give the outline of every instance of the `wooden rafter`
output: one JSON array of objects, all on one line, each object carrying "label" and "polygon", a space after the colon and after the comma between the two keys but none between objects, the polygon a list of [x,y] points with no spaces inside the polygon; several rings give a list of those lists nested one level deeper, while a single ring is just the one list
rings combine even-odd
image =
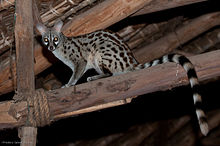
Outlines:
[{"label": "wooden rafter", "polygon": [[[83,32],[86,33],[96,30],[94,28],[83,25],[83,23],[87,22],[88,24],[92,19],[92,21],[97,20],[92,24],[95,25],[97,30],[98,29],[105,28],[114,23],[122,19],[141,8],[151,0],[140,1],[138,0],[138,3],[134,5],[136,7],[131,7],[122,0],[116,2],[120,2],[124,4],[125,5],[115,5],[114,9],[118,9],[120,10],[118,13],[122,14],[121,17],[117,15],[112,15],[115,17],[107,17],[106,18],[104,14],[103,17],[98,16],[99,11],[94,11],[93,15],[92,15],[87,11],[76,17],[79,18],[79,19],[75,19],[73,20],[69,23],[64,26],[63,31],[65,35],[79,35],[80,32],[77,32],[77,30],[72,31],[71,34],[69,33],[71,28],[73,24],[76,26],[81,27],[81,29],[84,29]],[[3,63],[2,62],[2,66],[0,65],[2,68],[0,74],[0,94],[3,94],[11,91],[14,90],[13,84],[14,86],[15,79],[11,79],[11,78],[16,76],[15,73],[15,68],[11,69],[10,69],[13,65],[14,67],[15,62],[13,62],[11,67],[10,63],[10,59]],[[35,62],[35,74],[37,74],[41,72],[50,66],[51,66],[51,64],[48,60],[43,54],[42,49],[43,49],[41,45],[37,43],[34,50],[36,64]],[[100,5],[104,3],[106,8],[109,7],[113,8],[112,3],[116,1],[114,0],[108,0],[107,2],[105,1],[97,6],[93,7],[94,10],[100,9]],[[102,13],[105,14],[106,13],[110,13],[109,9],[104,9]],[[136,1],[130,1],[130,4],[134,3]],[[106,23],[101,24],[100,22],[101,20]],[[84,18],[83,21],[78,22],[80,21],[78,20]],[[124,10],[126,10],[126,12],[124,15]],[[110,12],[114,14],[114,11]],[[87,16],[86,19],[83,17]],[[13,71],[12,73],[10,72]]]},{"label": "wooden rafter", "polygon": [[[177,86],[188,84],[185,72],[179,65],[168,63],[162,66],[161,65],[147,69],[134,72],[114,77],[110,77],[64,89],[59,89],[51,91],[45,91],[49,101],[51,121],[56,121],[71,116],[129,103],[139,95],[158,91],[170,89]],[[33,31],[26,32],[20,26],[31,28],[40,21],[39,13],[36,5],[34,5],[35,13],[34,23],[24,16],[18,18],[19,23],[16,24],[15,34],[16,48],[16,58],[12,56],[13,61],[11,65],[9,59],[0,63],[0,95],[12,91],[16,84],[19,97],[32,97],[34,90],[34,64],[33,60],[35,60],[35,74],[40,73],[52,64],[43,55],[42,47],[37,42],[34,50],[36,54],[35,59],[33,57],[33,43]],[[117,1],[111,0],[101,1],[100,5],[95,6],[90,10],[82,13],[66,24],[63,30],[64,34],[69,36],[87,33],[100,29],[105,28],[129,15],[131,17],[198,2],[207,1],[207,0],[177,0],[172,1],[168,0],[149,0],[145,6],[133,5],[134,7],[130,10],[122,8],[129,8],[125,2],[123,7],[118,6],[118,13],[110,14],[111,10],[117,6]],[[199,17],[184,25],[150,45],[146,46],[134,51],[135,56],[141,63],[149,61],[168,53],[181,45],[194,38],[200,34],[220,24],[220,12],[215,12]],[[152,124],[151,122],[129,131],[125,134],[120,133],[115,135],[118,139],[108,144],[113,145],[137,145],[141,143],[149,145],[155,144],[151,139],[158,139],[157,133],[162,133],[160,127],[160,121],[154,121]],[[0,102],[0,129],[19,127],[26,125],[29,109],[26,101],[22,101],[17,103],[13,101]],[[189,123],[189,116],[185,116],[183,120],[179,125],[175,123],[174,127],[170,128],[172,132],[166,131],[167,136],[165,137],[171,139],[170,144],[175,145],[185,145],[186,141],[190,145],[194,144],[196,139],[202,137],[201,143],[205,145],[211,145],[219,143],[219,139],[205,139],[199,134],[196,138]],[[204,54],[190,57],[190,59],[195,66],[199,76],[199,80],[202,81],[220,76],[220,51],[214,51]],[[31,127],[22,127],[19,134],[22,140],[21,145],[36,145],[36,140],[37,128]],[[207,112],[210,129],[211,131],[219,125],[219,111]],[[17,3],[17,15],[22,8],[23,0]],[[28,39],[20,35],[24,33],[27,37],[32,39],[26,46],[23,41]],[[107,144],[108,139],[104,138],[98,143]],[[131,15],[136,10],[135,6],[144,8]],[[30,22],[23,25],[24,21],[20,21],[23,17]],[[185,122],[184,129],[176,133],[177,128],[182,127]],[[164,138],[158,142],[155,143],[160,145],[164,143]],[[54,19],[47,25],[51,26],[56,19]],[[16,61],[18,69],[15,71],[15,61]],[[93,16],[95,20],[88,21]],[[101,14],[103,10],[107,15]],[[32,53],[27,47],[32,48]],[[8,2],[14,2],[14,0],[8,0]],[[2,9],[0,2],[0,12]],[[165,71],[165,75],[160,73]],[[140,134],[140,130],[145,134]],[[209,116],[213,114],[214,112],[215,116]],[[28,71],[24,69],[24,65]],[[98,145],[96,141],[94,145]],[[198,24],[201,29],[198,29]],[[13,39],[8,40],[13,42]],[[137,1],[141,3],[144,1]],[[33,14],[27,13],[31,16]]]},{"label": "wooden rafter", "polygon": [[132,14],[151,2],[153,0],[141,0],[143,1],[137,0],[128,1],[120,0],[107,0],[109,1],[105,1],[90,9],[86,12],[73,18],[72,20],[63,27],[63,31],[65,35],[70,36],[88,33],[97,30],[105,28],[123,19]]},{"label": "wooden rafter", "polygon": [[[79,114],[93,111],[122,104],[130,103],[132,97],[143,94],[150,93],[156,91],[166,90],[178,86],[188,84],[188,82],[185,71],[179,66],[177,66],[173,63],[165,63],[167,64],[156,66],[151,68],[116,76],[98,80],[91,82],[78,85],[74,87],[67,88],[50,91],[46,92],[48,98],[50,109],[51,114],[54,120],[56,120]],[[215,51],[191,57],[189,58],[195,66],[198,73],[199,79],[201,81],[215,77],[220,75],[220,51]],[[2,117],[0,121],[0,129],[16,127],[23,124],[26,116],[26,103],[24,102],[18,103],[20,104],[13,105],[12,101],[0,103],[0,117]],[[11,115],[7,114],[10,113]]]},{"label": "wooden rafter", "polygon": [[[74,0],[74,5],[72,5],[69,1],[65,0],[60,0],[53,3],[56,5],[52,5],[48,11],[41,13],[41,17],[42,21],[50,26],[54,24],[54,23],[57,19],[61,19],[64,20],[68,18],[69,19],[81,9],[83,9],[89,5],[90,5],[96,1],[98,0],[83,0],[77,1],[79,0]],[[195,3],[203,0],[190,0],[182,1],[184,0],[179,1],[175,0],[170,1],[166,0],[155,0],[145,6],[144,13],[149,13],[170,8],[180,6],[191,3]],[[12,14],[13,16],[13,10],[14,0],[1,0],[0,5],[0,19],[3,19],[2,23],[4,24],[8,23],[11,25],[8,27],[4,27],[4,26],[0,29],[4,32],[5,30],[6,32],[11,30],[9,29],[13,29],[13,19]],[[0,33],[0,39],[2,35],[3,37],[0,41],[0,54],[8,50],[11,45],[13,45],[14,39],[12,33]],[[42,1],[38,1],[38,5],[44,5],[44,0],[43,3],[39,4]],[[12,11],[8,9],[9,5],[12,10]],[[134,15],[138,13],[139,14],[140,14],[138,10]],[[2,9],[6,9],[5,11],[1,11]],[[8,17],[4,18],[4,16],[5,15]],[[56,13],[53,12],[55,11]]]},{"label": "wooden rafter", "polygon": [[159,11],[177,7],[191,4],[196,3],[207,1],[208,0],[171,0],[173,1],[167,0],[153,0],[155,1],[151,1],[153,2],[147,5],[141,9],[136,13],[131,16],[136,16],[150,13]]},{"label": "wooden rafter", "polygon": [[215,12],[213,13],[209,13],[194,19],[194,20],[189,23],[178,28],[173,32],[170,33],[158,40],[153,43],[146,46],[140,49],[134,51],[135,56],[137,57],[138,61],[144,63],[144,62],[148,62],[166,54],[167,54],[172,51],[179,46],[181,46],[187,42],[188,41],[194,38],[200,34],[216,26],[220,25],[220,12]]},{"label": "wooden rafter", "polygon": [[[92,17],[88,11],[85,12],[77,16],[77,19],[73,19],[70,23],[66,24],[63,29],[64,34],[68,35],[77,35],[81,32],[87,33],[88,32],[95,31],[95,29],[99,29],[108,27],[110,25],[119,21],[118,16],[115,16],[118,18],[110,17],[108,19],[105,17],[101,18],[99,14],[98,16],[98,11],[94,11]],[[10,57],[3,62],[1,62],[0,67],[0,95],[14,90],[14,86],[16,81],[15,78],[15,62],[10,63]],[[196,32],[188,31],[189,33],[187,40],[189,40],[201,33],[214,26],[213,24],[219,25],[219,13],[213,13],[215,14],[210,13],[212,14],[207,14],[206,17],[201,17],[204,19],[197,19],[201,20],[196,23],[191,22],[193,23],[192,27],[196,28],[198,23],[204,24],[204,25],[206,29],[202,29]],[[41,72],[50,66],[52,65],[44,55],[42,50],[43,50],[42,46],[40,44],[36,44],[35,49],[35,74],[37,74]],[[137,54],[136,58],[142,62],[148,61],[148,60],[140,59],[138,58],[138,54],[142,54],[141,55],[140,57],[145,56],[144,58],[149,55],[148,51],[147,50],[146,52],[144,48],[135,52],[133,53]],[[156,42],[154,42],[158,45],[152,44],[149,46],[153,46],[152,53],[159,52],[156,48],[157,48],[161,45]],[[87,24],[91,24],[97,27],[88,27],[83,23],[87,22]],[[71,27],[74,26],[74,28],[80,27],[81,31],[77,29],[73,30]],[[185,31],[190,30],[187,26],[181,31]],[[166,46],[166,50],[170,50],[169,45],[168,43]],[[94,6],[92,10],[96,10],[98,6]],[[103,13],[106,13],[110,11],[107,11],[103,10],[102,14]],[[192,37],[190,37],[190,33],[193,33]],[[156,5],[151,6],[155,8]],[[121,14],[123,11],[123,9],[121,9]],[[100,23],[100,21],[104,22],[106,23]],[[176,46],[177,45],[173,45],[172,48]],[[124,16],[120,18],[123,19],[125,16]],[[70,33],[71,28],[72,29],[71,34]],[[110,3],[110,0],[107,2]],[[165,40],[168,38],[164,38]],[[177,42],[174,44],[178,44]],[[83,17],[83,20],[79,20],[82,19]],[[176,38],[175,41],[177,41]],[[125,15],[127,16],[128,14]],[[174,35],[173,33],[172,36]]]}]

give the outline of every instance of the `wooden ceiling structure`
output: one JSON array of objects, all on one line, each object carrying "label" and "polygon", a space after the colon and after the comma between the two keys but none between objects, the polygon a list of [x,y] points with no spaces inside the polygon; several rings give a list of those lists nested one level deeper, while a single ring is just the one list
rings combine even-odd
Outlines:
[{"label": "wooden ceiling structure", "polygon": [[[24,9],[23,3],[12,0],[2,0],[0,3],[0,62],[0,98],[8,95],[9,92],[16,91],[15,96],[23,94],[29,98],[35,97],[34,72],[36,81],[43,79],[38,75],[54,65],[58,60],[51,57],[49,53],[45,52],[39,41],[37,32],[26,31],[24,28],[30,29],[35,28],[35,24],[41,22],[50,27],[59,19],[63,20],[65,25],[61,31],[68,36],[74,36],[95,31],[95,30],[108,28],[118,33],[130,47],[138,61],[142,63],[150,61],[171,52],[179,53],[187,56],[195,66],[200,81],[204,82],[214,79],[219,80],[220,70],[220,51],[218,50],[220,42],[220,14],[217,1],[197,0],[104,0],[33,0],[32,9]],[[102,79],[92,82],[80,84],[66,89],[53,89],[62,86],[55,76],[50,77],[49,83],[44,77],[42,85],[35,85],[48,90],[36,90],[36,92],[46,96],[49,108],[49,121],[52,122],[65,118],[75,116],[80,114],[131,103],[137,96],[158,91],[165,91],[180,86],[189,84],[184,70],[180,66],[170,63],[166,64],[118,76]],[[184,116],[178,119],[169,119],[166,122],[170,129],[166,134],[166,139],[160,135],[160,129],[161,121],[153,121],[131,126],[126,132],[120,132],[106,135],[91,139],[83,140],[77,140],[71,143],[61,145],[72,145],[77,146],[94,145],[160,145],[166,143],[166,145],[195,145],[199,142],[202,145],[216,145],[220,144],[219,138],[220,124],[220,112],[219,107],[208,112],[208,120],[211,132],[206,138],[200,134],[195,136],[195,132],[190,125],[190,120],[189,116]],[[13,99],[0,102],[0,130],[24,126],[27,122],[28,112],[29,108],[26,100],[21,100],[15,103]],[[20,132],[33,132],[27,139],[33,138],[32,142],[36,144],[36,129],[25,129]],[[160,142],[154,142],[158,137],[161,138]],[[198,11],[194,12],[193,8],[198,8]],[[22,10],[25,11],[25,15],[22,14]],[[26,140],[21,138],[24,144]],[[191,8],[190,12],[186,11]]]}]

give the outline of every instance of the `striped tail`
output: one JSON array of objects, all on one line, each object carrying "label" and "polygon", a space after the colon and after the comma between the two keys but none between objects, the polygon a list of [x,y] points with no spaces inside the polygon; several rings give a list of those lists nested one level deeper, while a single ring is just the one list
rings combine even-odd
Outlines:
[{"label": "striped tail", "polygon": [[[174,62],[180,64],[184,69],[187,73],[188,78],[193,92],[193,98],[196,111],[196,113],[201,131],[201,132],[203,135],[207,135],[209,130],[207,121],[206,116],[202,108],[202,99],[198,89],[199,85],[198,78],[196,72],[192,63],[184,56],[176,54],[168,54],[170,55],[166,55],[160,58],[145,64],[141,65],[144,68],[146,68],[160,64],[168,62]],[[140,68],[140,65],[138,65],[137,68]]]}]

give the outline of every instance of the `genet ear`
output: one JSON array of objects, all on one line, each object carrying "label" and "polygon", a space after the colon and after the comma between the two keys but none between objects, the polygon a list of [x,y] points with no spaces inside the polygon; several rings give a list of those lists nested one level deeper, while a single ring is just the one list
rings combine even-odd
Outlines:
[{"label": "genet ear", "polygon": [[53,28],[55,31],[60,32],[61,32],[61,29],[63,25],[63,23],[60,19],[58,22],[56,22]]},{"label": "genet ear", "polygon": [[42,34],[40,35],[42,35],[47,32],[47,27],[46,27],[42,24],[40,23],[36,25],[37,30]]}]

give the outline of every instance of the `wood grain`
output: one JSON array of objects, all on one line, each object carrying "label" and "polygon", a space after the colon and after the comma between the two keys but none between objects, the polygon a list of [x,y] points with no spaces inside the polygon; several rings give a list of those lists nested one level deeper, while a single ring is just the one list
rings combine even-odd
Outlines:
[{"label": "wood grain", "polygon": [[16,4],[16,14],[15,33],[16,53],[16,65],[17,71],[16,69],[17,79],[17,91],[21,93],[29,92],[27,93],[30,94],[35,90],[34,75],[34,68],[33,45],[34,41],[33,34],[33,28],[32,7],[32,1],[30,2],[25,2],[22,0],[17,3]]},{"label": "wood grain", "polygon": [[[91,82],[78,85],[74,87],[67,88],[50,91],[46,92],[49,101],[50,111],[54,121],[63,118],[76,115],[82,113],[98,110],[108,107],[120,105],[119,103],[125,104],[130,102],[131,98],[132,97],[157,91],[166,90],[179,86],[188,84],[188,80],[185,72],[182,67],[173,63],[165,63],[167,64],[155,66],[150,68],[121,75],[102,79]],[[189,58],[195,66],[200,81],[220,76],[220,50],[211,52],[195,56]],[[4,117],[0,119],[0,129],[12,127],[15,127],[22,124],[24,121],[24,117],[26,117],[26,107],[24,103],[19,103],[13,112],[15,116],[12,118],[7,114],[9,110],[8,108],[14,103],[9,102],[0,103],[0,117]],[[13,119],[13,118],[17,121],[15,122],[12,120],[7,121],[7,119]]]},{"label": "wood grain", "polygon": [[68,36],[78,35],[81,34],[85,34],[97,30],[105,28],[123,19],[137,11],[147,4],[148,4],[153,0],[108,0],[101,3],[90,9],[86,12],[73,18],[72,20],[65,25],[63,29],[63,33]]},{"label": "wood grain", "polygon": [[[138,0],[132,1],[126,0],[128,1],[121,0],[116,3],[119,5],[112,4],[117,0],[107,0],[95,6],[91,9],[75,17],[68,23],[64,26],[63,31],[65,35],[73,36],[78,35],[82,33],[86,33],[94,31],[97,29],[102,29],[107,27],[113,24],[130,15],[145,5],[150,4],[151,2],[147,0],[143,1]],[[8,58],[7,61],[1,62],[0,65],[0,95],[7,93],[14,90],[16,81],[15,68],[14,69],[15,63],[14,59],[13,61],[12,59],[10,63],[10,58]],[[36,43],[34,44],[36,44],[34,48],[35,60],[36,60],[35,65],[35,74],[37,74],[43,71],[50,66],[51,66],[51,62],[46,58],[42,50],[43,50],[42,46],[40,44]],[[156,1],[159,3],[153,3],[151,6],[153,10],[153,7],[163,7],[163,6],[159,4],[164,0],[159,0],[161,1]],[[142,55],[148,55],[148,51],[143,51],[142,49]],[[138,3],[133,5],[135,6],[127,5],[134,3],[134,1]],[[107,9],[100,8],[100,5],[105,7]],[[115,14],[113,13],[115,13],[114,8],[119,13]],[[100,9],[104,10],[100,13],[99,9]],[[157,49],[154,51],[158,53]],[[122,4],[118,4],[120,1]],[[138,55],[135,56],[138,57]],[[191,0],[194,1],[196,0]],[[111,12],[110,10],[111,7]],[[111,15],[108,14],[113,14]]]},{"label": "wood grain", "polygon": [[214,12],[212,13],[206,14],[194,19],[191,22],[176,29],[176,31],[170,33],[158,40],[153,43],[142,48],[138,49],[134,51],[134,54],[137,60],[142,63],[151,61],[164,55],[169,53],[176,48],[180,46],[199,35],[200,34],[216,26],[220,25],[220,12]]},{"label": "wood grain", "polygon": [[150,13],[159,11],[177,7],[191,4],[196,3],[207,1],[208,0],[155,0],[150,3],[144,6],[144,7],[134,14],[131,16],[136,16]]},{"label": "wood grain", "polygon": [[[16,9],[16,13],[15,32],[16,54],[16,65],[17,71],[16,69],[17,77],[17,93],[14,99],[18,101],[25,100],[32,97],[35,91],[35,86],[34,65],[34,57],[33,50],[34,46],[33,45],[34,42],[33,27],[32,2],[32,0],[18,0],[15,5]],[[21,139],[21,146],[35,146],[36,144],[37,129],[36,127],[32,127],[32,125],[27,125],[27,124],[30,117],[29,115],[24,126],[22,125],[21,129],[19,131],[19,135]],[[33,112],[33,107],[28,107],[28,109],[26,109],[30,115],[31,112]]]},{"label": "wood grain", "polygon": [[[139,0],[132,1],[126,0],[127,1],[121,0],[109,0],[103,2],[89,10],[79,15],[75,18],[69,23],[64,26],[63,31],[65,35],[78,35],[81,33],[87,33],[93,31],[97,29],[105,28],[114,23],[115,23],[143,7],[143,4],[147,4],[150,0],[139,1]],[[15,66],[15,61],[8,59],[8,61],[3,63],[0,63],[0,95],[7,93],[14,90],[16,81],[16,76],[15,71],[16,71],[13,67],[12,72],[11,72],[10,68]],[[45,55],[42,50],[43,50],[42,46],[36,42],[35,43],[34,51],[35,57],[35,74],[37,74],[41,72],[50,66],[51,66],[51,62],[45,57]],[[100,6],[105,6],[106,9],[101,9],[103,10],[100,15],[100,10],[99,12]],[[117,10],[119,14],[112,14],[114,13],[113,8]],[[132,4],[136,1],[138,3],[133,5],[135,6],[131,6],[127,4]],[[112,16],[106,15],[110,13],[110,8],[111,8],[112,13],[111,11]],[[97,10],[92,13],[94,15],[91,15],[91,10],[95,10],[93,9]],[[81,31],[78,30],[80,29],[73,29],[73,26],[81,29]],[[87,24],[91,24],[95,26],[97,28],[95,28],[90,25]],[[114,3],[115,2],[119,5],[116,5],[112,3]],[[113,7],[112,8],[112,4],[115,6]],[[122,5],[119,4],[120,2]],[[86,23],[87,25],[84,24]]]}]

